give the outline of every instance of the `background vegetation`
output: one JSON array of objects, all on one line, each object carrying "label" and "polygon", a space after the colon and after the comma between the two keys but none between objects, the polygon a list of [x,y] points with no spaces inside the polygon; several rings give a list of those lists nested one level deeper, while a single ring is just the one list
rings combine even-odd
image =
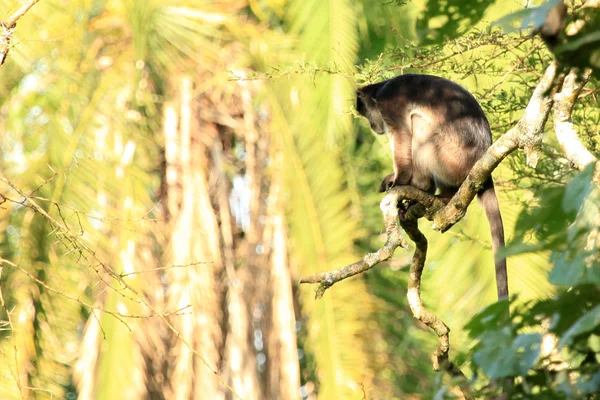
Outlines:
[{"label": "background vegetation", "polygon": [[[461,397],[448,377],[432,371],[429,357],[436,338],[413,319],[405,299],[409,252],[399,251],[390,263],[335,286],[316,302],[312,288],[295,284],[301,276],[341,267],[382,246],[378,183],[392,167],[386,138],[375,136],[354,110],[355,87],[403,73],[429,73],[453,79],[474,93],[487,114],[496,138],[518,121],[541,75],[554,58],[538,38],[488,28],[499,17],[524,8],[519,2],[445,1],[276,0],[176,1],[42,0],[23,16],[14,30],[0,83],[0,289],[0,398],[165,399],[408,399]],[[508,157],[494,173],[509,241],[509,274],[514,320],[510,326],[496,304],[489,229],[479,205],[473,204],[466,218],[444,236],[423,226],[431,245],[423,282],[425,304],[452,328],[453,358],[482,392],[493,391],[488,379],[518,376],[518,396],[546,398],[592,398],[600,386],[599,349],[598,194],[591,167],[578,175],[563,154],[549,122],[540,163],[535,170],[527,166],[521,151]],[[600,156],[598,81],[591,78],[572,113],[581,141],[594,156]],[[0,4],[0,20],[11,15],[22,3],[12,0]]]}]

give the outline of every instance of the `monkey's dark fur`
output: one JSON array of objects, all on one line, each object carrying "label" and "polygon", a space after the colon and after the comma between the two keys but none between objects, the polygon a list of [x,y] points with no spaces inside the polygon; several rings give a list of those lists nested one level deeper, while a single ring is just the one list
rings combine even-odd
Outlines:
[{"label": "monkey's dark fur", "polygon": [[[479,104],[468,91],[450,80],[428,75],[406,74],[389,80],[363,87],[357,91],[357,111],[368,119],[372,129],[379,134],[388,133],[394,161],[394,173],[385,177],[379,191],[385,191],[394,186],[410,185],[433,194],[438,190],[441,198],[450,199],[465,179],[473,166],[493,143],[489,124]],[[492,178],[490,177],[478,195],[490,224],[494,254],[505,245],[502,220]],[[498,297],[502,299],[509,296],[505,258],[495,261]]]}]

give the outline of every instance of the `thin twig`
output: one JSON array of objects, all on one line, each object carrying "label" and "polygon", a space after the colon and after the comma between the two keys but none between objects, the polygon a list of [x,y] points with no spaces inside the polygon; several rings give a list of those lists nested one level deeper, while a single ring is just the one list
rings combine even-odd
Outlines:
[{"label": "thin twig", "polygon": [[123,277],[140,274],[150,272],[160,271],[175,268],[183,268],[205,264],[211,264],[214,262],[210,261],[204,261],[200,262],[193,262],[181,265],[172,265],[168,266],[142,270],[128,273],[123,273],[119,275]]},{"label": "thin twig", "polygon": [[12,35],[15,29],[16,21],[22,17],[32,6],[36,4],[40,0],[30,0],[14,13],[5,21],[0,21],[0,66],[2,66],[6,59],[10,46]]},{"label": "thin twig", "polygon": [[[11,315],[11,312],[8,308],[4,298],[2,288],[0,284],[0,304],[4,310],[7,316],[8,329],[9,329],[12,337],[14,364],[15,362],[15,372],[11,367],[7,356],[1,346],[0,348],[0,352],[5,360],[6,364],[11,375],[16,384],[19,391],[20,396],[24,399],[23,388],[19,376],[20,376],[19,369],[18,356],[18,352],[16,340],[16,335]],[[1,262],[0,265],[0,277],[1,279],[3,268]]]},{"label": "thin twig", "polygon": [[3,25],[8,28],[12,28],[16,24],[17,20],[21,18],[30,8],[38,2],[41,0],[30,0],[26,3],[19,9],[9,17],[9,18],[2,22],[2,26]]},{"label": "thin twig", "polygon": [[[136,299],[126,296],[123,291],[112,287],[109,282],[103,282],[121,295],[137,303],[146,306],[152,313],[158,317],[166,324],[168,328],[201,362],[205,366],[214,374],[224,387],[228,389],[235,398],[242,399],[240,395],[221,377],[215,367],[211,366],[205,357],[192,346],[175,327],[166,316],[158,312],[150,302],[136,289],[132,286],[99,257],[88,245],[83,242],[79,236],[72,233],[68,227],[64,226],[55,219],[30,196],[7,179],[3,177],[0,180],[7,184],[24,199],[32,209],[43,216],[56,230],[55,234],[63,237],[83,256],[89,257],[95,261],[107,274],[118,282],[126,289],[136,297]],[[25,269],[21,270],[35,280]],[[122,321],[117,314],[112,316]],[[97,267],[94,267],[95,271],[99,274]]]},{"label": "thin twig", "polygon": [[89,304],[77,297],[72,296],[50,286],[45,282],[35,276],[19,264],[10,261],[0,257],[0,265],[5,264],[10,266],[20,271],[29,277],[33,281],[43,287],[48,291],[56,294],[65,298],[76,302],[91,310],[97,310],[103,312],[112,316],[123,322],[130,331],[132,331],[129,326],[124,320],[124,318],[131,319],[140,319],[165,316],[178,315],[184,315],[183,311],[191,307],[191,305],[185,306],[173,311],[161,313],[152,313],[148,315],[125,314],[119,312],[115,312],[96,306]]}]

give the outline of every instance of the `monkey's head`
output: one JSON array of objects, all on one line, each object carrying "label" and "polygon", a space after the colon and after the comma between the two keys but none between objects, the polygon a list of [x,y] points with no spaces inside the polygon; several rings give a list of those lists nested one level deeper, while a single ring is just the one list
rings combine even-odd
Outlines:
[{"label": "monkey's head", "polygon": [[372,129],[378,134],[385,134],[385,123],[381,113],[377,107],[376,101],[372,96],[367,85],[367,87],[358,90],[357,93],[356,108],[358,112],[368,120]]}]

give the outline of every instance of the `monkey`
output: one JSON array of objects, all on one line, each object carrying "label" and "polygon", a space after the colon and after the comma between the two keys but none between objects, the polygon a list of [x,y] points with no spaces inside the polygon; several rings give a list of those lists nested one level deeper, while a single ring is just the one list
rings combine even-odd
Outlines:
[{"label": "monkey", "polygon": [[[356,111],[370,122],[371,129],[377,133],[388,135],[392,153],[394,172],[383,179],[379,191],[384,192],[395,186],[409,185],[432,194],[439,190],[438,196],[447,202],[452,198],[469,173],[474,164],[478,161],[492,144],[492,136],[488,121],[481,107],[472,94],[456,83],[437,76],[417,74],[404,74],[388,80],[362,87],[357,90]],[[503,223],[493,181],[491,176],[484,184],[478,195],[489,221],[492,239],[492,247],[495,255],[505,246]],[[506,258],[495,260],[497,294],[499,299],[508,298],[508,287]]]}]

